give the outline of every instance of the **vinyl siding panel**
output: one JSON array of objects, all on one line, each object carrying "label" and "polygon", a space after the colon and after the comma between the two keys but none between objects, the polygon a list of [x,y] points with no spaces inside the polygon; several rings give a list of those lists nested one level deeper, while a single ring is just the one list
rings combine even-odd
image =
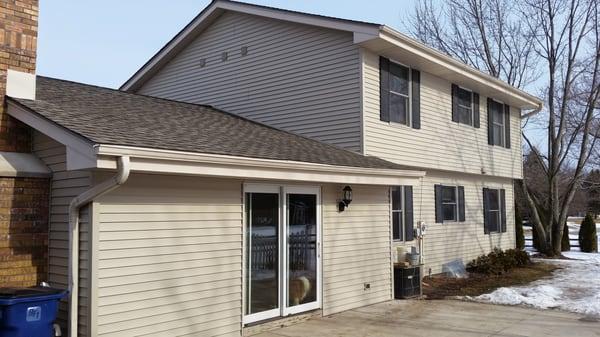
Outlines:
[{"label": "vinyl siding panel", "polygon": [[[361,124],[360,111],[360,64],[358,47],[353,44],[352,33],[325,29],[227,11],[141,87],[138,93],[200,104],[208,104],[257,121],[356,151],[360,151]],[[247,56],[241,56],[241,47],[248,47]],[[221,61],[222,52],[228,52],[228,61]],[[205,67],[200,66],[200,59],[207,61]]]},{"label": "vinyl siding panel", "polygon": [[[39,157],[53,172],[51,187],[49,243],[49,283],[54,287],[66,289],[68,285],[68,207],[71,200],[91,186],[91,173],[87,171],[66,171],[66,150],[65,146],[36,131],[33,135],[33,153]],[[89,281],[89,269],[88,252],[90,237],[90,207],[85,207],[81,209],[80,220],[79,301],[79,336],[87,336],[88,325]],[[68,302],[64,299],[60,304],[58,318],[58,322],[63,329],[67,327],[68,315]]]},{"label": "vinyl siding panel", "polygon": [[[432,171],[428,171],[428,175],[423,180],[422,185],[413,187],[414,203],[414,214],[415,224],[422,220],[427,224],[427,231],[424,242],[424,251],[425,275],[430,267],[433,274],[441,273],[444,264],[457,259],[466,263],[478,256],[490,252],[495,246],[504,249],[515,248],[514,205],[513,184],[511,179],[488,177]],[[456,186],[464,186],[465,192],[465,222],[445,223],[435,223],[435,206],[434,187],[437,184]],[[506,203],[507,231],[503,233],[484,234],[483,215],[483,187],[502,189],[506,189]],[[409,246],[417,246],[417,241],[404,244],[409,252]],[[394,246],[402,244],[394,242]]]},{"label": "vinyl siding panel", "polygon": [[133,174],[125,185],[99,199],[98,270],[97,336],[165,336],[201,335],[206,336],[239,336],[241,329],[242,299],[242,202],[240,181],[183,177]]},{"label": "vinyl siding panel", "polygon": [[[322,255],[323,273],[323,314],[327,315],[350,309],[385,301],[391,298],[390,210],[389,199],[389,188],[380,186],[352,186],[354,199],[348,208],[343,212],[338,212],[337,205],[343,186],[335,185],[327,185],[322,188],[323,198],[323,251]],[[370,290],[364,290],[364,283],[370,283]]]},{"label": "vinyl siding panel", "polygon": [[379,55],[362,48],[363,67],[362,72],[364,81],[363,96],[364,132],[365,154],[376,156],[408,166],[438,170],[480,174],[485,171],[487,175],[517,178],[522,178],[522,167],[520,125],[520,110],[512,108],[511,113],[511,149],[501,147],[488,145],[487,97],[480,95],[480,128],[452,122],[451,109],[451,82],[427,73],[425,69],[421,69],[421,95],[420,99],[421,109],[421,129],[415,129],[399,124],[380,121],[379,113],[380,107],[379,76]]}]

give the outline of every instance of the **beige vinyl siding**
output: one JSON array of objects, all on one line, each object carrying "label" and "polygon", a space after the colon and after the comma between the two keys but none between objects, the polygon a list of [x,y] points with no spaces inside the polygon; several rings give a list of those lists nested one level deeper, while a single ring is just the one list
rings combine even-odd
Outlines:
[{"label": "beige vinyl siding", "polygon": [[[208,104],[272,126],[290,131],[356,151],[360,151],[360,65],[358,47],[353,44],[352,33],[325,29],[233,12],[226,12],[194,40],[137,91],[142,94],[201,104]],[[248,47],[248,56],[241,56],[241,47]],[[222,52],[228,52],[228,61],[221,61]],[[200,59],[206,59],[206,67],[200,67]]]},{"label": "beige vinyl siding", "polygon": [[242,211],[241,181],[228,180],[133,174],[124,186],[97,200],[99,206],[97,330],[98,336],[212,336],[239,336],[241,331],[242,297]]},{"label": "beige vinyl siding", "polygon": [[[511,179],[428,171],[428,175],[423,180],[423,184],[413,187],[414,213],[415,224],[423,220],[427,225],[427,231],[424,242],[424,250],[425,274],[430,267],[433,274],[441,273],[444,264],[457,259],[461,260],[466,264],[472,259],[482,254],[490,252],[494,247],[505,249],[515,248],[514,207],[513,185]],[[434,188],[436,184],[455,186],[464,186],[465,192],[465,208],[466,222],[435,223],[435,196]],[[483,187],[502,189],[506,189],[506,203],[507,231],[503,233],[484,234],[483,215]],[[407,248],[411,246],[416,246],[417,241],[406,243]],[[394,246],[399,245],[395,241]]]},{"label": "beige vinyl siding", "polygon": [[480,129],[451,121],[451,82],[427,73],[425,69],[421,69],[420,101],[421,107],[421,129],[415,129],[402,125],[380,121],[379,60],[379,55],[362,48],[363,68],[362,72],[364,80],[363,99],[365,154],[376,156],[402,164],[415,167],[439,170],[481,174],[483,169],[487,175],[518,178],[522,177],[521,139],[520,132],[520,110],[511,108],[511,149],[488,145],[487,97],[480,96]]},{"label": "beige vinyl siding", "polygon": [[[68,285],[68,208],[71,199],[89,188],[91,181],[91,175],[89,171],[66,171],[66,147],[50,138],[36,131],[33,135],[33,153],[41,159],[53,172],[51,187],[49,242],[49,283],[54,287],[66,289]],[[79,307],[79,336],[87,336],[89,283],[89,267],[88,258],[90,218],[89,207],[85,207],[81,210],[80,219],[80,230]],[[68,301],[62,300],[59,309],[58,322],[65,329],[68,318]]]},{"label": "beige vinyl siding", "polygon": [[[380,186],[366,186],[358,185],[352,186],[354,199],[349,207],[343,212],[339,212],[337,206],[343,186],[339,185],[327,185],[322,188],[323,198],[323,251],[322,255],[323,273],[323,314],[327,315],[346,310],[384,301],[391,298],[390,210],[389,197],[389,188]],[[370,290],[364,290],[364,283],[370,283]]]}]

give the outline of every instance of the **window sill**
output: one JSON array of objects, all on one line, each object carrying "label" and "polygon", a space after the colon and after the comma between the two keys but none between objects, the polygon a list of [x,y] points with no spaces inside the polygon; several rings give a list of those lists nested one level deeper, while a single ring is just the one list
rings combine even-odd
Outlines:
[{"label": "window sill", "polygon": [[411,125],[397,122],[391,122],[381,121],[380,119],[380,122],[384,123],[392,127],[398,128],[399,127],[405,127],[411,129],[413,129]]},{"label": "window sill", "polygon": [[410,244],[415,242],[417,240],[415,239],[414,239],[410,241],[396,240],[392,240],[392,243],[395,244]]},{"label": "window sill", "polygon": [[479,129],[474,126],[475,125],[469,124],[458,122],[453,122],[456,123],[459,127],[463,127],[473,129]]}]

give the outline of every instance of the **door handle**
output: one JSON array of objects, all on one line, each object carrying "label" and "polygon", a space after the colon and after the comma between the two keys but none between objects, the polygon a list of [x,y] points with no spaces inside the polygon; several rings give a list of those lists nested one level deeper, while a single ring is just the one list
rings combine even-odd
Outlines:
[{"label": "door handle", "polygon": [[320,258],[321,256],[321,243],[319,242],[317,242],[317,257]]}]

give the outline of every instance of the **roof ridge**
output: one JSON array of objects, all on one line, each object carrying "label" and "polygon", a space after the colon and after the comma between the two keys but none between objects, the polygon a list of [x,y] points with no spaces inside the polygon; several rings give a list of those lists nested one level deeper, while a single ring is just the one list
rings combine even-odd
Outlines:
[{"label": "roof ridge", "polygon": [[[382,160],[382,159],[376,156],[371,156],[361,153],[349,150],[339,146],[321,141],[293,132],[274,127],[270,125],[236,114],[227,111],[208,104],[200,104],[187,102],[164,98],[141,94],[128,92],[123,90],[110,88],[97,85],[78,82],[70,80],[56,78],[40,75],[36,75],[36,76],[47,79],[76,85],[85,86],[118,93],[121,94],[134,97],[142,97],[154,100],[196,107],[202,107],[211,109],[219,113],[244,121],[258,125],[269,129],[288,134],[329,147],[364,157],[375,158]],[[215,1],[224,1],[222,0],[212,0]],[[383,161],[389,162],[390,161],[385,160]]]}]

